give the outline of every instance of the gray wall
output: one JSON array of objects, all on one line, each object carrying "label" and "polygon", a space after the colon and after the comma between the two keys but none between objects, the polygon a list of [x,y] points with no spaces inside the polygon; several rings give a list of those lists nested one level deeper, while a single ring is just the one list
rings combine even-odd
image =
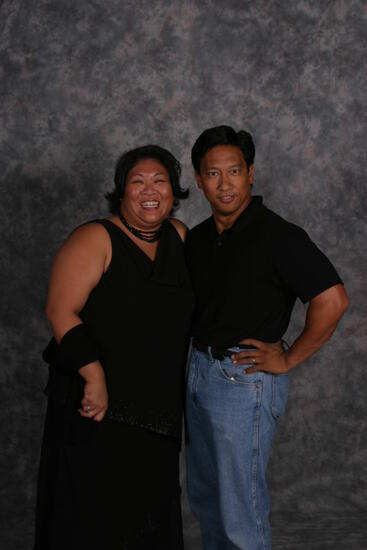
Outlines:
[{"label": "gray wall", "polygon": [[[317,356],[294,373],[288,408],[273,451],[269,474],[274,514],[359,514],[364,506],[367,456],[366,405],[366,230],[366,80],[366,2],[362,0],[229,1],[212,0],[130,1],[4,0],[0,2],[1,160],[1,333],[1,434],[2,515],[2,549],[21,549],[31,547],[36,474],[45,404],[42,392],[47,371],[39,356],[49,334],[43,312],[49,269],[58,246],[75,225],[107,213],[103,195],[111,186],[114,163],[121,151],[151,141],[170,148],[183,162],[183,184],[193,189],[177,215],[191,227],[208,215],[208,208],[195,186],[189,159],[191,144],[204,128],[222,123],[251,130],[257,143],[256,192],[264,195],[266,204],[291,221],[302,225],[339,268],[353,303],[332,341]],[[185,506],[185,519],[190,539],[189,548],[198,548],[196,531],[189,530],[192,521]],[[304,307],[297,307],[290,337],[302,326]]]}]

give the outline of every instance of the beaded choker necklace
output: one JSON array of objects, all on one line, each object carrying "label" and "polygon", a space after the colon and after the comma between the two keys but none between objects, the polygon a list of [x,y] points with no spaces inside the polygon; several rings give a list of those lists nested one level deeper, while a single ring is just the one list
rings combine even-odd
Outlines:
[{"label": "beaded choker necklace", "polygon": [[120,211],[118,215],[120,219],[123,224],[133,235],[142,240],[151,243],[156,241],[160,238],[163,228],[163,222],[157,230],[153,231],[148,231],[140,230],[128,223]]}]

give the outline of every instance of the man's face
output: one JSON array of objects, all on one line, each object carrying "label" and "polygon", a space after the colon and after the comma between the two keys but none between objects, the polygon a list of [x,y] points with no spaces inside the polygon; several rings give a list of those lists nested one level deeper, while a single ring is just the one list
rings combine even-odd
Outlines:
[{"label": "man's face", "polygon": [[217,216],[221,217],[226,216],[235,218],[247,207],[251,200],[251,186],[254,180],[254,167],[252,164],[249,171],[241,151],[238,147],[229,145],[220,145],[214,147],[207,152],[201,162],[200,173],[195,172],[195,176],[198,186],[204,193],[211,206],[214,217]]}]

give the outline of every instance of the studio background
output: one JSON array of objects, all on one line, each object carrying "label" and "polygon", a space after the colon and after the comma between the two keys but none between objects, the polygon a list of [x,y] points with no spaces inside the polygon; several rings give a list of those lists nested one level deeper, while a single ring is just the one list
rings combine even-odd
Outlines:
[{"label": "studio background", "polygon": [[[366,274],[366,2],[362,0],[226,1],[215,0],[129,1],[4,0],[0,2],[1,213],[1,296],[1,399],[1,514],[0,543],[2,550],[23,550],[32,548],[36,480],[44,416],[47,369],[39,355],[51,335],[43,311],[51,262],[62,241],[75,226],[108,213],[103,194],[112,187],[115,160],[123,150],[151,142],[169,148],[183,163],[182,185],[191,188],[190,198],[182,203],[177,216],[191,227],[210,214],[207,205],[195,185],[189,158],[192,144],[203,129],[223,123],[250,130],[257,146],[254,193],[264,195],[265,204],[287,219],[304,227],[339,269],[351,299],[351,306],[330,343],[305,365],[294,372],[289,402],[273,449],[269,471],[274,529],[274,549],[366,549],[366,504],[367,434],[366,425]],[[184,500],[186,550],[201,549],[198,528]],[[302,326],[305,308],[298,303],[289,334],[290,342]]]}]

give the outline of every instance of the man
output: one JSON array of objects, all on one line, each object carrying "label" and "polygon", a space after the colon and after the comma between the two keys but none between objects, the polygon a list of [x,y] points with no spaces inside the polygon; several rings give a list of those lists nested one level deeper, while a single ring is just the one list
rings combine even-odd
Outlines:
[{"label": "man", "polygon": [[[204,550],[269,550],[271,546],[269,515],[269,500],[265,477],[272,439],[275,434],[277,421],[284,411],[288,392],[289,372],[319,349],[331,336],[348,305],[348,299],[341,281],[333,266],[302,229],[286,221],[263,205],[261,196],[252,197],[255,148],[250,134],[244,131],[235,132],[231,127],[221,126],[204,131],[193,146],[192,159],[197,183],[211,205],[212,216],[190,231],[187,243],[188,262],[197,299],[197,308],[193,331],[193,348],[188,379],[186,419],[187,423],[187,473],[189,502],[200,523]],[[297,296],[308,305],[304,328],[290,348],[282,341]]]}]

